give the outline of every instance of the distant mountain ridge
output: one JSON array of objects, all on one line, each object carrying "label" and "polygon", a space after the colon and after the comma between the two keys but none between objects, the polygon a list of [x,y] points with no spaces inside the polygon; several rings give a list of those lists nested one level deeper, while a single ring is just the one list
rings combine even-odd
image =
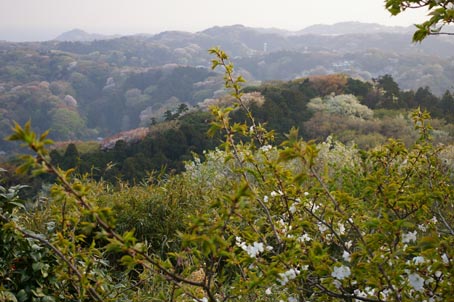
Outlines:
[{"label": "distant mountain ridge", "polygon": [[[280,36],[313,34],[316,35],[334,35],[357,34],[382,33],[392,33],[407,34],[412,32],[413,26],[404,27],[400,26],[388,26],[375,23],[351,22],[341,22],[330,25],[326,24],[317,24],[309,26],[301,30],[292,31],[278,28],[262,28],[250,27],[239,24],[224,26],[214,26],[194,34],[206,34],[212,36],[218,36],[226,34],[249,32],[253,32],[260,35],[275,35]],[[107,35],[96,33],[89,33],[81,29],[73,29],[57,36],[54,40],[59,41],[88,41],[112,39],[120,37],[122,35]],[[170,31],[173,33],[185,34],[190,35],[194,33],[182,31]],[[161,35],[168,32],[164,31],[156,35]]]},{"label": "distant mountain ridge", "polygon": [[[27,44],[30,47],[42,50],[56,50],[79,55],[98,55],[116,65],[129,68],[161,66],[168,64],[178,64],[184,66],[199,66],[209,67],[210,57],[207,51],[210,47],[219,46],[230,55],[236,64],[237,71],[242,73],[248,81],[287,80],[314,74],[344,73],[359,78],[370,80],[384,74],[391,74],[404,89],[415,89],[422,86],[430,86],[437,95],[452,87],[452,79],[454,75],[453,51],[454,38],[446,36],[432,36],[422,43],[412,43],[413,27],[386,26],[374,23],[342,22],[330,25],[313,25],[299,31],[290,31],[273,28],[255,28],[238,24],[227,26],[214,26],[198,32],[176,31],[166,31],[155,34],[142,34],[116,37],[89,33],[82,30],[76,30],[60,35],[57,40]],[[18,46],[7,42],[0,42],[0,51],[9,51]],[[452,31],[448,26],[445,31]]]},{"label": "distant mountain ridge", "polygon": [[54,40],[59,41],[77,41],[81,42],[86,41],[103,40],[112,39],[120,37],[120,35],[106,35],[94,33],[89,33],[83,30],[79,29],[75,29],[68,31],[61,34],[54,39]]},{"label": "distant mountain ridge", "polygon": [[330,25],[322,24],[318,24],[307,27],[305,29],[295,32],[298,34],[305,34],[328,35],[335,35],[358,34],[385,33],[410,34],[413,30],[413,26],[404,27],[400,26],[387,26],[375,23],[351,22],[341,22]]}]

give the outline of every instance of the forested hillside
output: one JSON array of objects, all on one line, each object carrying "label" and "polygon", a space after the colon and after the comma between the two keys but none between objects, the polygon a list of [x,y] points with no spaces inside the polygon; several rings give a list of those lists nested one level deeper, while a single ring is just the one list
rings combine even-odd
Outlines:
[{"label": "forested hillside", "polygon": [[[359,25],[346,23],[319,31],[310,28],[305,31],[297,32],[249,28],[244,26],[214,27],[197,33],[179,32],[166,32],[149,36],[133,36],[87,41],[55,41],[28,43],[16,43],[0,42],[0,136],[5,137],[13,120],[23,123],[30,118],[38,131],[52,129],[52,138],[58,140],[93,139],[104,138],[120,131],[127,130],[162,120],[166,111],[175,112],[181,104],[191,107],[206,99],[219,97],[223,92],[222,77],[207,69],[210,59],[206,50],[214,45],[220,45],[235,57],[237,69],[251,83],[270,80],[289,80],[315,75],[341,73],[367,81],[389,74],[403,90],[410,89],[417,91],[420,87],[440,97],[451,87],[454,69],[451,58],[452,40],[441,37],[434,37],[420,44],[410,44],[411,36],[407,29],[379,27],[366,23],[362,34],[352,31]],[[0,150],[7,153],[13,146],[1,142]]]},{"label": "forested hillside", "polygon": [[[413,109],[419,108],[431,112],[435,129],[432,134],[434,143],[451,144],[454,140],[454,98],[448,90],[441,98],[434,95],[426,88],[421,88],[416,91],[402,91],[390,75],[383,76],[371,83],[353,79],[343,75],[330,75],[328,76],[317,76],[285,82],[270,82],[257,86],[245,88],[243,96],[256,120],[266,124],[267,128],[275,132],[275,139],[279,143],[285,139],[285,135],[294,127],[298,128],[301,135],[308,140],[324,141],[330,136],[346,144],[354,144],[363,149],[368,149],[378,146],[390,138],[399,139],[409,147],[415,142],[418,136],[410,117]],[[205,102],[196,109],[167,115],[166,120],[149,126],[145,132],[141,129],[136,129],[137,135],[133,132],[125,132],[97,143],[87,150],[82,144],[63,144],[51,153],[53,163],[64,168],[76,167],[78,173],[88,173],[95,178],[115,182],[119,180],[137,182],[147,178],[147,171],[160,171],[163,166],[166,171],[180,172],[184,170],[184,161],[191,159],[193,152],[204,159],[203,151],[217,146],[220,138],[211,138],[206,134],[213,118],[207,111],[209,102]],[[240,109],[231,113],[233,121],[243,123],[248,118]],[[223,106],[230,104],[231,98],[223,97],[217,100],[211,100],[211,105],[217,104]]]}]

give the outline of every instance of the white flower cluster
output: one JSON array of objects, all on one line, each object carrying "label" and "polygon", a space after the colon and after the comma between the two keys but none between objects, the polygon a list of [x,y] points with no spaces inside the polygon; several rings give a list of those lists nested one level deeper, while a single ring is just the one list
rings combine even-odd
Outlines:
[{"label": "white flower cluster", "polygon": [[306,242],[308,242],[313,239],[306,233],[305,232],[302,236],[298,237],[297,241],[301,243]]},{"label": "white flower cluster", "polygon": [[420,231],[425,232],[427,231],[427,226],[423,224],[418,224],[418,226],[417,226]]},{"label": "white flower cluster", "polygon": [[444,264],[449,264],[450,261],[446,253],[444,253],[441,257]]},{"label": "white flower cluster", "polygon": [[343,256],[344,261],[349,262],[351,261],[351,254],[348,252],[344,250],[343,253],[342,258]]},{"label": "white flower cluster", "polygon": [[[285,237],[291,239],[295,237],[292,233],[293,226],[288,224],[285,219],[287,218],[287,215],[284,215],[284,219],[280,219],[276,221],[276,224],[280,225],[279,233],[285,235]],[[312,239],[307,234],[303,234],[303,236],[298,237],[296,240],[301,243],[303,240],[308,241]]]},{"label": "white flower cluster", "polygon": [[311,201],[309,203],[309,210],[313,213],[315,213],[320,207],[320,205],[316,204]]},{"label": "white flower cluster", "polygon": [[270,145],[264,145],[261,147],[260,148],[261,151],[266,153],[267,152],[271,150],[272,148],[272,146]]},{"label": "white flower cluster", "polygon": [[328,230],[328,227],[324,224],[320,222],[317,222],[317,225],[320,232],[323,233]]},{"label": "white flower cluster", "polygon": [[386,289],[385,289],[380,292],[380,296],[383,301],[387,301],[388,297],[391,295],[392,291],[392,290],[388,288]]},{"label": "white flower cluster", "polygon": [[416,242],[416,238],[417,232],[416,229],[414,232],[410,232],[402,235],[402,243],[405,243]]},{"label": "white flower cluster", "polygon": [[410,284],[415,290],[420,292],[424,291],[424,279],[416,273],[412,273],[408,275],[408,280]]},{"label": "white flower cluster", "polygon": [[344,224],[339,222],[338,225],[338,231],[339,235],[344,235],[346,230],[345,226]]},{"label": "white flower cluster", "polygon": [[248,255],[252,258],[255,258],[266,249],[268,251],[272,250],[273,248],[272,246],[268,246],[265,248],[264,244],[260,242],[255,242],[254,241],[252,245],[247,245],[240,237],[236,237],[236,245],[246,251]]},{"label": "white flower cluster", "polygon": [[417,256],[412,259],[412,260],[415,265],[424,264],[425,262],[425,258],[422,256]]},{"label": "white flower cluster", "polygon": [[[359,289],[355,289],[354,292],[355,296],[358,297],[363,298],[367,298],[369,296],[374,296],[375,294],[375,289],[368,286],[368,287],[365,288],[364,291]],[[356,301],[360,301],[362,300],[356,299],[354,300]]]},{"label": "white flower cluster", "polygon": [[429,222],[432,224],[436,224],[438,221],[436,217],[437,216],[433,216],[430,220]]},{"label": "white flower cluster", "polygon": [[284,286],[291,280],[295,279],[300,273],[300,272],[298,269],[292,268],[283,273],[279,273],[279,277],[278,282],[280,282],[282,286]]},{"label": "white flower cluster", "polygon": [[436,217],[434,216],[425,224],[418,224],[417,226],[420,231],[425,232],[427,231],[428,227],[430,227],[430,225],[433,225],[437,224],[438,221]]},{"label": "white flower cluster", "polygon": [[275,197],[284,195],[284,193],[280,190],[276,191],[278,192],[274,191],[273,191],[270,193],[271,197]]},{"label": "white flower cluster", "polygon": [[343,265],[339,267],[334,267],[334,271],[331,274],[332,277],[338,279],[338,280],[342,280],[350,276],[351,274],[350,268],[346,266]]},{"label": "white flower cluster", "polygon": [[298,204],[299,205],[301,201],[301,199],[297,198],[296,197],[294,204],[293,202],[289,208],[290,213],[293,214],[296,212]]},{"label": "white flower cluster", "polygon": [[296,208],[295,204],[297,203],[293,203],[289,208],[290,213],[294,214],[296,212]]}]

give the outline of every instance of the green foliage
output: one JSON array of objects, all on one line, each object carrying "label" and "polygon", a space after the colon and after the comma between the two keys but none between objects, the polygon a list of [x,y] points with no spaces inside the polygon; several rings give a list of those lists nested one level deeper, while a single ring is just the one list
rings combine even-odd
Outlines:
[{"label": "green foliage", "polygon": [[[430,141],[433,134],[427,111],[415,110],[411,117],[419,138],[409,147],[394,138],[371,150],[360,150],[331,139],[319,144],[301,139],[296,128],[291,128],[278,146],[275,142],[274,133],[253,116],[250,103],[245,102],[241,84],[244,80],[236,75],[233,66],[225,52],[217,48],[210,51],[214,56],[213,67],[223,68],[225,85],[230,89],[234,104],[230,107],[211,107],[213,118],[209,133],[221,132],[223,139],[220,149],[204,153],[204,162],[197,157],[186,165],[186,171],[178,175],[150,175],[149,184],[130,188],[120,182],[117,189],[106,183],[89,181],[52,165],[45,146],[48,142],[45,134],[39,137],[31,131],[29,123],[23,127],[16,124],[9,139],[23,142],[36,153],[36,157],[27,156],[21,170],[31,169],[35,173],[52,172],[57,180],[51,189],[46,210],[51,228],[35,227],[36,233],[28,232],[26,225],[12,224],[14,220],[2,213],[2,225],[28,239],[37,240],[37,246],[54,251],[56,285],[69,285],[63,292],[65,300],[88,301],[162,300],[179,301],[378,301],[446,301],[452,296],[454,230],[452,170],[441,158],[449,158]],[[322,88],[318,77],[311,86],[307,81],[289,83],[295,91],[303,91],[307,97],[313,90]],[[324,92],[341,93],[347,79],[329,78],[330,85]],[[47,273],[45,265],[34,265],[40,279]],[[128,157],[128,150],[118,142],[116,152]],[[168,135],[179,141],[184,139],[175,128]],[[241,121],[235,121],[232,116],[243,110]],[[77,154],[72,146],[68,153]],[[134,160],[126,160],[134,168]],[[44,214],[38,210],[34,217]]]},{"label": "green foliage", "polygon": [[[438,150],[431,145],[428,134],[427,113],[416,112],[413,117],[420,136],[420,141],[408,150],[401,142],[391,140],[381,147],[362,154],[347,151],[340,145],[319,149],[313,144],[298,139],[296,130],[292,130],[281,148],[260,144],[259,137],[252,127],[249,131],[237,131],[242,127],[229,124],[228,111],[213,110],[222,123],[214,126],[224,129],[226,136],[221,171],[230,173],[222,175],[220,184],[232,189],[212,201],[212,207],[217,212],[197,217],[190,233],[182,237],[191,250],[185,256],[200,265],[207,276],[213,276],[224,287],[213,281],[213,290],[221,297],[257,299],[257,295],[272,295],[276,299],[326,301],[334,298],[338,300],[366,299],[370,301],[424,299],[442,300],[451,294],[450,280],[451,252],[448,242],[452,241],[452,220],[440,215],[452,207],[452,190],[445,175],[440,173],[442,165],[437,156]],[[231,137],[238,135],[244,138],[238,143]],[[218,57],[225,59],[221,52]],[[316,157],[323,149],[322,156]],[[206,288],[209,301],[210,292]]]},{"label": "green foliage", "polygon": [[64,297],[63,293],[65,289],[63,284],[58,284],[55,274],[56,259],[52,251],[47,247],[41,246],[39,241],[31,237],[24,236],[26,232],[20,228],[24,214],[25,207],[23,202],[19,197],[19,192],[24,186],[15,186],[7,188],[0,182],[0,301],[55,301]]},{"label": "green foliage", "polygon": [[435,35],[446,34],[450,35],[454,33],[447,32],[443,32],[443,27],[454,22],[454,7],[452,2],[448,0],[431,0],[427,1],[415,0],[385,0],[386,9],[393,15],[397,15],[408,9],[420,9],[425,8],[428,12],[428,19],[420,24],[416,24],[416,30],[413,36],[413,42],[420,42],[430,35]]}]

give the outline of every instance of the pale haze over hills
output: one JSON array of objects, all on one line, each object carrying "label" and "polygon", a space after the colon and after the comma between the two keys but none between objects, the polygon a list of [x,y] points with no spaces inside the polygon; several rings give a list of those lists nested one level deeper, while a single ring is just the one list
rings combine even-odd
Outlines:
[{"label": "pale haze over hills", "polygon": [[214,26],[223,26],[237,24],[243,24],[250,27],[277,28],[294,31],[298,31],[315,24],[332,24],[349,21],[384,24],[390,26],[408,26],[422,21],[426,12],[421,10],[410,10],[394,18],[384,9],[384,0],[335,0],[317,1],[299,0],[267,1],[247,0],[249,1],[233,0],[223,4],[217,1],[203,0],[190,1],[174,0],[163,1],[151,0],[117,0],[113,1],[103,0],[92,1],[46,0],[39,1],[19,0],[14,1],[0,0],[0,40],[17,41],[40,41],[53,39],[61,33],[77,28],[93,33],[108,35],[128,35],[140,33],[154,34],[168,30],[178,30],[196,32]]}]

